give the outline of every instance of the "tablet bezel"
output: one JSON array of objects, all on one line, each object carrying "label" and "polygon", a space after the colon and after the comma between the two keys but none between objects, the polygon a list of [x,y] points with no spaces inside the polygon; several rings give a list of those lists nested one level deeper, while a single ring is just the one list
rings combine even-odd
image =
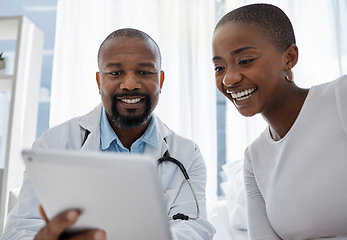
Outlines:
[{"label": "tablet bezel", "polygon": [[94,228],[106,230],[108,239],[155,239],[170,240],[170,235],[167,212],[165,213],[164,201],[157,170],[157,161],[146,155],[121,153],[56,150],[48,150],[40,151],[24,150],[22,154],[28,173],[49,220],[59,213],[68,209],[78,209],[82,212],[77,222],[68,230],[71,232]]}]

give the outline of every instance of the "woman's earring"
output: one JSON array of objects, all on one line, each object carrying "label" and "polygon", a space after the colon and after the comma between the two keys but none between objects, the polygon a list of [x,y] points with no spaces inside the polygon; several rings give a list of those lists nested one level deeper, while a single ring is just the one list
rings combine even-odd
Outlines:
[{"label": "woman's earring", "polygon": [[287,73],[285,76],[285,79],[289,82],[293,82],[294,77],[293,72],[294,71],[290,70],[290,78]]}]

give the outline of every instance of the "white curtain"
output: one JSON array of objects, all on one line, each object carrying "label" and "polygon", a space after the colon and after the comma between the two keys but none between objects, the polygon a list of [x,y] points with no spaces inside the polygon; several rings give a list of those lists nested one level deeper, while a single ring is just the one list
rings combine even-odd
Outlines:
[{"label": "white curtain", "polygon": [[165,80],[159,104],[155,112],[168,126],[178,133],[197,142],[205,158],[208,170],[208,181],[207,188],[209,205],[217,199],[216,194],[216,102],[213,66],[211,60],[211,41],[214,25],[214,1],[208,0],[145,0],[58,0],[56,35],[53,69],[50,122],[51,127],[69,119],[86,113],[96,106],[100,101],[95,76],[97,69],[97,54],[98,48],[105,37],[114,30],[127,27],[136,28],[148,33],[158,44],[162,53],[162,67],[165,72]]},{"label": "white curtain", "polygon": [[[227,0],[225,11],[228,12],[237,7],[248,4],[255,3],[268,3],[273,4],[281,8],[288,16],[292,22],[299,50],[299,60],[297,64],[293,69],[294,75],[294,80],[299,87],[307,88],[319,84],[331,81],[342,75],[347,73],[347,0],[341,0],[269,0],[265,1],[243,0]],[[259,114],[253,117],[249,118],[241,116],[229,100],[227,106],[226,122],[227,150],[227,161],[234,161],[243,158],[243,153],[245,149],[265,128],[267,124]]]}]

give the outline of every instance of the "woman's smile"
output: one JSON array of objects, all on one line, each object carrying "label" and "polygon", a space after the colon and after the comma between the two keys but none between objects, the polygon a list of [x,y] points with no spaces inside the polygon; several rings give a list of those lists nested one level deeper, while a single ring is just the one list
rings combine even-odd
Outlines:
[{"label": "woman's smile", "polygon": [[242,101],[247,99],[250,98],[257,89],[258,88],[251,88],[249,89],[248,89],[241,91],[236,92],[232,90],[226,90],[227,93],[231,95],[234,100],[238,101]]}]

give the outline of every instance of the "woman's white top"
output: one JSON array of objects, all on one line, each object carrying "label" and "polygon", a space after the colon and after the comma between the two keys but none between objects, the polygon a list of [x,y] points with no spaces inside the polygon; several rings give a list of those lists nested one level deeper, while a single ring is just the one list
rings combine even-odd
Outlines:
[{"label": "woman's white top", "polygon": [[339,239],[347,239],[347,75],[332,82],[312,87],[295,122],[285,137],[278,141],[273,141],[268,128],[251,144],[245,152],[245,163],[244,168],[248,215],[248,227],[250,239],[313,239],[325,237],[335,237]]}]

